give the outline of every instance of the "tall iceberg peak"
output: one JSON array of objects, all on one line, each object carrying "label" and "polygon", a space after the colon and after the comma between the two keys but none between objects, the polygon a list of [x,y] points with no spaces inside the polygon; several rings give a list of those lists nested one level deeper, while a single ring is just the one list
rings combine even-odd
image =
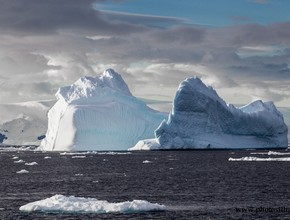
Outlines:
[{"label": "tall iceberg peak", "polygon": [[106,69],[100,77],[90,77],[86,76],[79,79],[76,82],[69,86],[61,87],[56,94],[57,100],[62,99],[68,103],[89,102],[87,101],[93,102],[97,100],[97,102],[100,97],[104,97],[116,92],[124,95],[131,96],[132,95],[127,85],[124,81],[122,77],[112,69]]},{"label": "tall iceberg peak", "polygon": [[109,69],[105,70],[100,78],[104,83],[104,84],[112,89],[127,95],[132,96],[132,95],[127,85],[121,76],[121,75],[116,72],[112,69]]},{"label": "tall iceberg peak", "polygon": [[221,105],[226,106],[226,103],[219,97],[214,89],[210,86],[206,86],[199,78],[195,77],[193,78],[188,78],[182,82],[181,83],[176,93],[176,95],[174,101],[174,108],[173,112],[178,111],[205,111],[204,107],[205,108],[207,108],[207,103],[203,101],[209,98],[215,101],[220,103]]},{"label": "tall iceberg peak", "polygon": [[173,109],[169,115],[168,120],[161,123],[155,132],[156,139],[151,139],[139,141],[131,150],[166,149],[193,149],[218,148],[288,148],[287,132],[287,128],[282,115],[276,108],[272,102],[263,102],[259,100],[240,108],[231,105],[227,105],[218,95],[212,87],[207,87],[199,78],[188,78],[181,83],[175,95]]},{"label": "tall iceberg peak", "polygon": [[119,74],[111,69],[107,69],[100,77],[83,77],[79,79],[71,85],[60,88],[56,95],[58,100],[48,113],[48,127],[46,137],[41,143],[40,150],[51,151],[96,150],[126,150],[131,147],[141,139],[154,137],[154,131],[161,121],[165,119],[165,114],[152,110],[143,102],[132,95],[127,85]]}]

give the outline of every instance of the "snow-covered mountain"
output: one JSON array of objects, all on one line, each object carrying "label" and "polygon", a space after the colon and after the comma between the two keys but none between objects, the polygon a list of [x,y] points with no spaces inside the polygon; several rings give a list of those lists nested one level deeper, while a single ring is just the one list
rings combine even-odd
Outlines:
[{"label": "snow-covered mountain", "polygon": [[154,137],[154,131],[162,121],[166,118],[165,114],[150,109],[143,101],[139,100],[132,95],[122,77],[112,69],[108,69],[99,77],[82,77],[70,86],[60,88],[56,94],[58,100],[48,113],[48,128],[46,134],[46,138],[42,140],[39,150],[51,151],[94,150],[126,150],[134,145],[141,139]]},{"label": "snow-covered mountain", "polygon": [[47,128],[47,112],[55,102],[55,100],[50,100],[46,101],[36,101],[19,103],[7,104],[0,104],[0,143],[10,145],[39,145],[41,140],[44,136]]},{"label": "snow-covered mountain", "polygon": [[208,87],[198,78],[189,78],[181,83],[175,97],[172,111],[169,115],[167,122],[163,121],[155,132],[156,139],[143,140],[138,142],[132,150],[165,149],[212,148],[287,148],[288,144],[287,133],[288,135],[288,128],[284,122],[282,114],[278,111],[272,102],[255,101],[241,108],[237,108],[232,105],[228,105],[220,98],[212,87]]}]

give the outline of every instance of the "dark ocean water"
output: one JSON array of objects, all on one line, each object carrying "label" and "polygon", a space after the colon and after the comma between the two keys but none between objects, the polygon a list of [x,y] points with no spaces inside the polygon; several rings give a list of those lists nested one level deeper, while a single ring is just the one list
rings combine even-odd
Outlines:
[{"label": "dark ocean water", "polygon": [[[135,152],[123,155],[104,155],[94,154],[86,155],[86,158],[72,158],[74,155],[62,155],[58,153],[14,152],[0,152],[0,168],[1,172],[0,191],[0,219],[290,219],[290,162],[271,161],[267,162],[243,161],[228,161],[228,157],[237,157],[249,156],[253,151],[181,151],[147,152]],[[56,194],[95,198],[112,202],[120,202],[137,199],[146,200],[150,202],[166,205],[167,211],[127,214],[105,214],[51,213],[28,213],[19,211],[19,207],[28,203],[50,197]],[[13,156],[17,156],[27,162],[38,162],[36,166],[26,166],[22,163],[14,163]],[[21,169],[29,170],[29,174],[16,174]],[[146,159],[153,163],[143,163]],[[270,157],[267,155],[259,155],[259,157]],[[52,158],[44,159],[47,155]],[[273,158],[278,156],[272,155]]]}]

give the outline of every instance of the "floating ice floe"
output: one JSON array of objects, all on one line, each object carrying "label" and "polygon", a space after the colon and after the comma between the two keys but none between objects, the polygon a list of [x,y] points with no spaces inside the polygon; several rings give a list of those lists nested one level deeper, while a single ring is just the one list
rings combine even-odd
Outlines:
[{"label": "floating ice floe", "polygon": [[39,164],[37,162],[32,162],[28,163],[26,163],[24,164],[30,166],[37,165]]},{"label": "floating ice floe", "polygon": [[280,152],[271,151],[267,152],[253,152],[249,154],[256,155],[290,155],[290,152]]},{"label": "floating ice floe", "polygon": [[100,155],[122,155],[131,154],[131,152],[115,152],[111,151],[105,152],[89,151],[85,152],[61,152],[60,155],[71,155],[69,156],[74,155],[91,155],[89,154],[97,155],[95,154]]},{"label": "floating ice floe", "polygon": [[15,160],[20,158],[16,156],[15,156],[11,158],[13,159],[11,160]]},{"label": "floating ice floe", "polygon": [[147,164],[145,163],[152,163],[152,161],[146,160],[141,163]]},{"label": "floating ice floe", "polygon": [[14,161],[14,163],[24,163],[25,161],[21,159],[17,161]]},{"label": "floating ice floe", "polygon": [[67,156],[76,155],[83,155],[92,154],[96,154],[96,152],[94,151],[90,151],[92,152],[61,152],[60,155],[69,155]]},{"label": "floating ice floe", "polygon": [[107,201],[103,200],[99,200],[94,198],[87,198],[70,196],[68,197],[61,195],[55,195],[51,197],[46,199],[45,199],[29,203],[20,207],[18,210],[28,212],[38,211],[45,212],[67,212],[71,213],[73,212],[80,213],[78,212],[85,213],[132,213],[148,211],[164,211],[166,207],[162,205],[155,203],[151,203],[147,201],[143,200],[137,200],[115,203],[111,203]]},{"label": "floating ice floe", "polygon": [[34,151],[36,147],[37,146],[1,146],[0,144],[0,151],[3,152],[13,152],[28,151]]},{"label": "floating ice floe", "polygon": [[73,156],[70,158],[86,158],[86,156]]},{"label": "floating ice floe", "polygon": [[18,174],[25,174],[30,172],[24,169],[21,170],[16,172]]},{"label": "floating ice floe", "polygon": [[86,158],[86,156],[72,156],[72,158]]},{"label": "floating ice floe", "polygon": [[115,152],[109,151],[111,152],[97,152],[97,154],[102,155],[124,155],[131,154],[131,152]]},{"label": "floating ice floe", "polygon": [[51,157],[49,156],[45,156],[44,159],[51,159]]},{"label": "floating ice floe", "polygon": [[251,157],[234,158],[230,158],[227,160],[232,161],[290,161],[290,157],[274,158],[263,158],[253,157],[249,156]]}]

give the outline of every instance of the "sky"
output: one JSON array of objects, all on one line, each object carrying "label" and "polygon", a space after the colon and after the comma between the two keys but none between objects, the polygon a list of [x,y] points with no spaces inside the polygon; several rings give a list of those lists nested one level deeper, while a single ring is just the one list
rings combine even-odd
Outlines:
[{"label": "sky", "polygon": [[208,85],[212,85],[226,102],[241,105],[259,99],[266,101],[272,100],[278,107],[290,107],[290,0],[284,0],[133,0],[16,0],[0,0],[0,103],[7,103],[53,99],[58,88],[72,83],[82,76],[97,76],[108,68],[113,68],[122,75],[134,95],[154,104],[158,110],[168,111],[180,82],[188,77],[198,76]]}]

